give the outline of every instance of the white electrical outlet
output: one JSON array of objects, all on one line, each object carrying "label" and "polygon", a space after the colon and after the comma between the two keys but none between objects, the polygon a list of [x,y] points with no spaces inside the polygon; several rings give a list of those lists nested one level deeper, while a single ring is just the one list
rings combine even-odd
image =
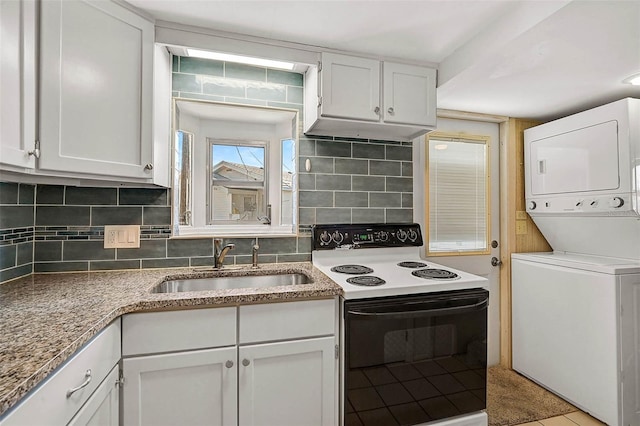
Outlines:
[{"label": "white electrical outlet", "polygon": [[104,232],[104,248],[140,248],[140,225],[106,225]]}]

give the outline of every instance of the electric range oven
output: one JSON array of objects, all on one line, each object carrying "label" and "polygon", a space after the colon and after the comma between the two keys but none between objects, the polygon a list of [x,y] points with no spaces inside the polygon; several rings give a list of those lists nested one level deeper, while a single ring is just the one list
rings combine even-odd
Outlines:
[{"label": "electric range oven", "polygon": [[354,224],[350,225],[316,225],[313,230],[313,264],[343,288],[340,318],[341,322],[341,424],[346,426],[393,425],[463,425],[486,426],[487,313],[488,305],[487,279],[425,261],[419,257],[419,249],[423,243],[419,224]]}]

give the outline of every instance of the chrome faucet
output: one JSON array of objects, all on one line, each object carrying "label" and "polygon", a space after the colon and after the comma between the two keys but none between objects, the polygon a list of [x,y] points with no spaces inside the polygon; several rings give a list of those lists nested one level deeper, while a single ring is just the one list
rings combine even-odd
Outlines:
[{"label": "chrome faucet", "polygon": [[253,246],[252,247],[252,268],[258,268],[258,254],[259,246],[256,238],[256,240]]},{"label": "chrome faucet", "polygon": [[218,269],[222,268],[225,257],[228,251],[233,249],[236,245],[231,243],[222,247],[223,239],[214,239],[214,268]]}]

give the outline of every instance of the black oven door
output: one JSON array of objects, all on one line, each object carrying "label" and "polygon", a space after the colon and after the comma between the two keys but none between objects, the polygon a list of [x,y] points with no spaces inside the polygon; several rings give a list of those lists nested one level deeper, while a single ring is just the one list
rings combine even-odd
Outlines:
[{"label": "black oven door", "polygon": [[447,292],[351,301],[345,301],[345,380],[343,404],[345,425],[413,425],[479,411],[486,408],[487,328],[488,290],[473,289]]}]

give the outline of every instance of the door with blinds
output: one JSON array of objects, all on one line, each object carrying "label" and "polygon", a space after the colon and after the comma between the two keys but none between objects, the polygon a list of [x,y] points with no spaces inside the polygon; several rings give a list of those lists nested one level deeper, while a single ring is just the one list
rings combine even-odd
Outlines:
[{"label": "door with blinds", "polygon": [[492,265],[492,257],[499,259],[499,125],[495,123],[452,119],[439,119],[437,130],[427,135],[423,146],[424,182],[424,209],[425,257],[433,262],[459,269],[490,279],[489,342],[489,364],[496,364],[499,360],[499,267]]}]

